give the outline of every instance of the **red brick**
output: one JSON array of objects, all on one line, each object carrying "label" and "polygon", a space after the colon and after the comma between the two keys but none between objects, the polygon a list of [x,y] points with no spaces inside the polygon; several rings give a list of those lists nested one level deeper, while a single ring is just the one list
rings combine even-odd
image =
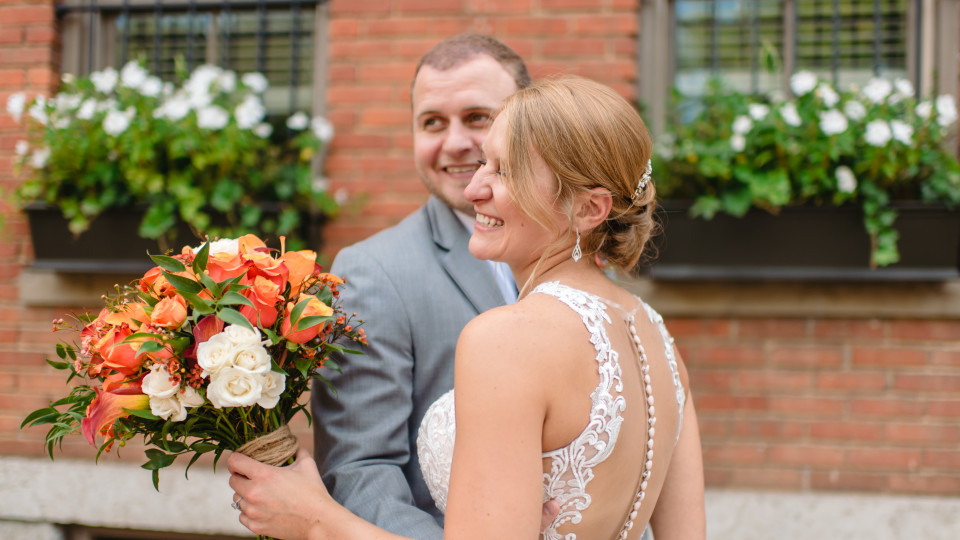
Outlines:
[{"label": "red brick", "polygon": [[792,373],[765,371],[746,371],[740,373],[737,379],[738,387],[748,390],[765,389],[769,390],[806,388],[811,387],[812,375],[808,373]]},{"label": "red brick", "polygon": [[852,352],[852,364],[856,367],[907,368],[926,364],[926,354],[923,350],[900,348],[881,348],[855,347]]},{"label": "red brick", "polygon": [[772,396],[768,398],[769,409],[787,414],[804,416],[815,415],[838,415],[842,413],[845,407],[846,401],[842,399],[808,397],[788,396],[781,396]]},{"label": "red brick", "polygon": [[797,444],[784,445],[776,444],[769,448],[769,462],[793,465],[822,466],[840,466],[844,461],[845,450],[838,448]]},{"label": "red brick", "polygon": [[25,29],[25,42],[29,43],[52,44],[59,42],[59,36],[53,27],[34,27]]},{"label": "red brick", "polygon": [[909,321],[892,321],[889,323],[890,327],[890,336],[897,339],[914,340],[939,341],[960,341],[960,321],[945,321],[911,320]]},{"label": "red brick", "polygon": [[394,0],[393,5],[393,9],[402,13],[456,13],[461,11],[463,7],[461,0]]},{"label": "red brick", "polygon": [[960,417],[960,401],[948,400],[942,400],[938,401],[931,401],[927,406],[926,414],[930,416],[952,417],[955,418]]},{"label": "red brick", "polygon": [[867,399],[855,399],[850,402],[850,412],[855,415],[859,415],[883,417],[915,417],[924,414],[925,405],[921,402],[898,399],[892,396],[888,398]]},{"label": "red brick", "polygon": [[738,322],[736,332],[740,337],[781,338],[793,338],[807,336],[808,321],[800,320],[770,319],[745,319]]},{"label": "red brick", "polygon": [[750,488],[773,489],[784,491],[800,490],[804,488],[805,475],[802,471],[779,469],[754,469],[739,467],[730,472],[729,485],[739,488]]},{"label": "red brick", "polygon": [[913,470],[917,468],[922,460],[922,451],[918,449],[872,448],[854,448],[848,450],[847,461],[847,466],[856,469],[886,469]]},{"label": "red brick", "polygon": [[703,444],[703,456],[704,462],[711,465],[724,464],[746,464],[759,463],[765,461],[765,446],[760,444],[740,444],[727,441],[717,444]]},{"label": "red brick", "polygon": [[768,398],[757,396],[749,397],[702,393],[696,397],[696,406],[698,411],[724,411],[747,410],[753,411],[764,410],[768,409]]},{"label": "red brick", "polygon": [[893,388],[899,390],[910,390],[926,392],[951,392],[955,393],[960,392],[960,375],[897,375],[894,380]]},{"label": "red brick", "polygon": [[853,472],[835,469],[828,472],[815,471],[810,476],[810,488],[815,490],[834,491],[882,492],[887,485],[887,475],[883,473]]},{"label": "red brick", "polygon": [[[614,81],[630,80],[634,79],[636,67],[635,63],[629,59],[615,60],[601,62],[595,61],[580,62],[575,65],[574,69],[577,74],[584,77],[593,79],[613,85]],[[633,93],[632,91],[624,98],[632,99]]]},{"label": "red brick", "polygon": [[53,23],[55,19],[54,15],[53,4],[51,3],[46,5],[20,6],[12,6],[0,8],[0,24],[10,26],[34,23]]},{"label": "red brick", "polygon": [[704,468],[704,475],[705,485],[708,487],[724,487],[730,485],[731,481],[731,471],[723,469]]},{"label": "red brick", "polygon": [[887,440],[898,443],[913,443],[928,446],[943,444],[953,444],[960,441],[960,427],[953,425],[927,425],[912,423],[888,423],[884,429],[884,435]]},{"label": "red brick", "polygon": [[21,411],[25,413],[30,411],[49,406],[50,401],[48,397],[42,396],[17,393],[13,394],[9,393],[0,393],[0,411]]},{"label": "red brick", "polygon": [[706,347],[700,348],[696,354],[697,362],[708,364],[712,366],[725,366],[738,367],[759,366],[763,364],[764,357],[763,350],[759,347],[729,345],[721,345],[723,346]]},{"label": "red brick", "polygon": [[335,137],[331,149],[386,149],[391,148],[390,144],[391,140],[388,136],[382,135],[359,135],[353,134],[343,135],[339,134]]},{"label": "red brick", "polygon": [[672,336],[676,338],[687,337],[699,337],[703,336],[714,337],[729,337],[731,334],[731,326],[729,320],[719,319],[699,319],[677,318],[666,318],[666,324]]},{"label": "red brick", "polygon": [[739,419],[732,422],[732,433],[738,437],[744,437],[753,438],[760,437],[768,439],[797,440],[805,438],[810,429],[809,424],[802,422],[788,421],[781,419],[772,420],[764,419]]},{"label": "red brick", "polygon": [[930,353],[930,364],[932,365],[949,367],[954,368],[960,368],[960,350],[937,350]]},{"label": "red brick", "polygon": [[816,369],[828,368],[841,366],[843,362],[843,351],[838,348],[831,348],[808,346],[799,347],[787,346],[777,346],[770,354],[771,363],[779,367],[792,367]]},{"label": "red brick", "polygon": [[328,104],[348,103],[359,103],[367,105],[384,104],[390,101],[392,96],[393,91],[391,87],[387,86],[361,85],[355,86],[339,86],[334,88],[330,88],[327,93],[327,100]]},{"label": "red brick", "polygon": [[723,418],[714,418],[707,413],[702,416],[698,416],[698,425],[700,434],[703,441],[720,440],[726,440],[729,434],[728,423]]},{"label": "red brick", "polygon": [[960,492],[960,475],[955,474],[948,476],[940,474],[929,475],[913,474],[893,474],[888,476],[888,490],[900,493],[911,493],[921,495],[932,496],[936,495],[954,497]]},{"label": "red brick", "polygon": [[[410,159],[406,157],[400,158],[396,158],[382,157],[377,159],[362,160],[360,164],[360,171],[367,173],[391,172],[398,171],[405,171],[409,164]],[[373,210],[368,208],[368,211],[376,212]]]},{"label": "red brick", "polygon": [[576,56],[592,55],[597,56],[602,55],[605,51],[605,43],[602,39],[588,38],[569,38],[555,40],[545,40],[541,47],[541,52],[546,56],[567,56],[571,55]]},{"label": "red brick", "polygon": [[636,34],[637,30],[637,18],[618,14],[609,14],[611,15],[579,16],[573,20],[573,33],[581,35],[593,35],[608,36],[631,35]]},{"label": "red brick", "polygon": [[881,425],[877,423],[853,422],[815,422],[810,424],[810,434],[812,438],[823,440],[843,440],[876,441],[880,440],[883,431]]},{"label": "red brick", "polygon": [[823,320],[815,321],[813,331],[814,336],[820,338],[838,338],[846,340],[865,339],[875,340],[884,337],[885,333],[885,326],[882,322],[875,320],[862,321],[840,320],[829,320]]},{"label": "red brick", "polygon": [[540,5],[542,9],[551,10],[559,10],[580,9],[595,10],[597,7],[597,0],[540,0]]},{"label": "red brick", "polygon": [[331,61],[347,61],[358,62],[365,59],[381,60],[385,55],[389,54],[394,46],[393,42],[382,40],[356,40],[354,41],[335,41],[330,44],[329,49],[329,53]]},{"label": "red brick", "polygon": [[49,64],[53,59],[53,53],[52,48],[48,47],[31,48],[19,47],[18,48],[0,49],[0,64],[7,67],[18,66],[32,66],[40,64]]},{"label": "red brick", "polygon": [[347,81],[351,82],[356,80],[356,68],[352,65],[332,65],[328,67],[329,80],[332,83]]},{"label": "red brick", "polygon": [[25,77],[24,71],[19,69],[6,69],[4,70],[0,70],[0,87],[8,87],[19,88],[24,85]]},{"label": "red brick", "polygon": [[698,392],[702,390],[713,391],[728,391],[732,386],[734,376],[731,372],[699,369],[689,373],[691,387],[696,388]]},{"label": "red brick", "polygon": [[558,17],[505,17],[494,20],[497,35],[515,35],[534,36],[547,35],[562,36],[567,34],[570,23],[566,19]]},{"label": "red brick", "polygon": [[349,14],[373,16],[378,15],[388,15],[392,6],[392,0],[365,0],[360,2],[330,2],[329,11],[332,19],[336,19],[340,14]]},{"label": "red brick", "polygon": [[[381,38],[385,38],[391,36],[408,36],[420,38],[427,35],[436,35],[438,30],[436,26],[437,20],[426,18],[411,18],[387,18],[367,21],[364,27],[365,34]],[[416,66],[409,66],[412,68]]]},{"label": "red brick", "polygon": [[360,80],[365,81],[400,81],[408,84],[413,78],[415,66],[408,62],[396,63],[383,62],[374,64],[364,64],[358,67],[357,73]]},{"label": "red brick", "polygon": [[[432,38],[427,39],[406,39],[395,43],[395,57],[409,59],[412,63],[416,64],[422,56],[434,46],[439,40]],[[409,100],[405,99],[401,100],[405,102]]]},{"label": "red brick", "polygon": [[466,0],[466,11],[469,12],[495,15],[499,18],[511,13],[525,13],[533,11],[532,0]]},{"label": "red brick", "polygon": [[[352,38],[358,36],[359,25],[359,21],[355,19],[347,19],[332,17],[328,22],[328,30],[330,37],[335,39],[346,38]],[[335,2],[339,6],[344,2]]]},{"label": "red brick", "polygon": [[923,466],[928,467],[942,468],[953,471],[960,471],[960,452],[956,448],[944,449],[946,450],[936,449],[925,449],[923,452]]},{"label": "red brick", "polygon": [[820,389],[831,390],[883,390],[886,386],[886,374],[882,373],[821,373],[816,375],[816,387]]},{"label": "red brick", "polygon": [[22,42],[24,34],[24,29],[17,27],[10,27],[6,28],[0,28],[0,44],[8,45],[9,44],[17,44]]}]

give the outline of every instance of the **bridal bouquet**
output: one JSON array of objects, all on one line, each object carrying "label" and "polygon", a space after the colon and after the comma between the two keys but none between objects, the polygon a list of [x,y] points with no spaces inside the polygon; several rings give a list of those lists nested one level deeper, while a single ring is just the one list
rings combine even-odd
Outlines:
[{"label": "bridal bouquet", "polygon": [[[184,453],[191,456],[188,468],[205,453],[213,452],[215,464],[225,450],[238,450],[273,465],[285,464],[296,452],[297,442],[286,425],[298,411],[310,414],[299,399],[314,378],[329,384],[319,371],[326,365],[338,369],[327,357],[332,350],[356,353],[337,344],[351,341],[366,344],[365,332],[352,323],[357,314],[345,315],[338,304],[340,277],[321,272],[313,251],[283,251],[270,250],[258,237],[249,234],[238,239],[207,242],[198,248],[184,247],[179,256],[151,255],[156,266],[130,285],[119,288],[96,317],[80,315],[79,344],[59,343],[55,349],[61,361],[47,360],[53,367],[66,371],[70,390],[66,396],[27,416],[20,427],[47,424],[46,448],[51,456],[64,437],[79,430],[92,446],[102,436],[97,455],[140,435],[147,444],[145,469],[152,470],[154,486],[158,488],[158,472]],[[55,321],[55,329],[72,328],[62,320]]]}]

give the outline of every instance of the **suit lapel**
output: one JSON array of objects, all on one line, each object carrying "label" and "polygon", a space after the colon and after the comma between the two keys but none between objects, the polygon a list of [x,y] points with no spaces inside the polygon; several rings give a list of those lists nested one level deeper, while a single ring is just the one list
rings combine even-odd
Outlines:
[{"label": "suit lapel", "polygon": [[479,313],[504,304],[504,300],[496,284],[488,263],[477,259],[469,253],[468,246],[470,234],[452,210],[435,197],[431,196],[427,204],[427,210],[434,241],[440,250],[438,257],[441,264],[467,298],[472,303]]}]

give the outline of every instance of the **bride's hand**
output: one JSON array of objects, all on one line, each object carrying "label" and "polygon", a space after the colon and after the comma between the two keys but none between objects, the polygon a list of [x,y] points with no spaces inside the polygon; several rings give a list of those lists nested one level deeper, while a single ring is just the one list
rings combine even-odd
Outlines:
[{"label": "bride's hand", "polygon": [[240,522],[253,533],[292,540],[305,539],[311,535],[312,529],[320,522],[320,516],[327,502],[333,502],[323,484],[314,460],[306,449],[300,447],[293,464],[285,467],[273,467],[236,452],[229,456],[227,463],[231,475],[229,484],[235,493],[233,498],[240,512]]}]

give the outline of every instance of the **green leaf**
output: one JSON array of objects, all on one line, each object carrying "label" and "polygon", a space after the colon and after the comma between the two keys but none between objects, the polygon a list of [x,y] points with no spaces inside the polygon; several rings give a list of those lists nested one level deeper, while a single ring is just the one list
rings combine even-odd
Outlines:
[{"label": "green leaf", "polygon": [[149,420],[159,420],[160,418],[152,413],[150,410],[144,409],[125,409],[124,407],[123,411],[129,414],[129,415]]},{"label": "green leaf", "polygon": [[245,305],[255,309],[255,304],[246,297],[236,292],[229,291],[222,295],[221,300],[217,302],[217,306],[236,305]]},{"label": "green leaf", "polygon": [[179,275],[173,274],[168,271],[164,271],[163,273],[166,278],[178,291],[196,294],[203,290],[203,286],[199,283],[191,279]]},{"label": "green leaf", "polygon": [[253,331],[254,329],[249,320],[237,311],[231,308],[224,308],[217,311],[217,316],[226,323],[240,325]]},{"label": "green leaf", "polygon": [[207,266],[209,255],[209,251],[210,241],[204,243],[195,256],[192,266],[195,274],[203,274]]},{"label": "green leaf", "polygon": [[183,272],[186,270],[186,266],[179,260],[169,256],[163,255],[149,255],[153,262],[163,269],[169,272]]},{"label": "green leaf", "polygon": [[149,461],[141,466],[143,468],[149,470],[157,470],[171,465],[177,457],[177,454],[168,454],[158,449],[148,449],[144,452]]},{"label": "green leaf", "polygon": [[189,293],[183,291],[179,291],[179,294],[188,302],[192,305],[197,313],[202,315],[206,315],[214,312],[213,306],[211,303],[197,295]]},{"label": "green leaf", "polygon": [[211,293],[214,298],[218,297],[222,294],[222,290],[219,284],[211,277],[205,273],[198,274],[201,282]]},{"label": "green leaf", "polygon": [[331,316],[307,316],[309,317],[304,317],[298,320],[296,326],[297,331],[303,330],[325,322],[335,318]]},{"label": "green leaf", "polygon": [[71,364],[64,362],[57,362],[46,358],[46,362],[54,368],[60,370],[68,369]]},{"label": "green leaf", "polygon": [[[50,420],[59,417],[59,412],[55,409],[51,407],[47,408],[39,409],[31,413],[24,419],[20,425],[21,429],[35,420],[37,420],[36,424],[50,423]],[[40,419],[48,419],[48,421],[44,421]]]}]

